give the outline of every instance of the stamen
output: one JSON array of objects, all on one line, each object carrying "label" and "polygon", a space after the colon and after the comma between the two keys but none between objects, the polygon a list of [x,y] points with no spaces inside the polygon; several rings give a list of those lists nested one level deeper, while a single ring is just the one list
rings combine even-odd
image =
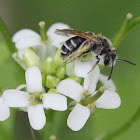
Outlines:
[{"label": "stamen", "polygon": [[88,108],[91,109],[91,107],[96,107],[96,105],[94,104],[88,104]]},{"label": "stamen", "polygon": [[39,92],[37,91],[34,92],[36,98],[37,97],[39,96]]},{"label": "stamen", "polygon": [[32,94],[28,100],[29,101],[33,101],[35,98],[34,94],[33,96]]},{"label": "stamen", "polygon": [[32,102],[32,104],[33,106],[37,104],[38,103]]},{"label": "stamen", "polygon": [[84,100],[81,101],[81,104],[85,106],[88,106],[89,108],[89,104],[91,107],[91,103],[94,107],[94,102],[101,97],[105,90],[105,87],[102,86],[102,88],[101,86],[97,93],[92,96],[86,96]]},{"label": "stamen", "polygon": [[42,100],[43,96],[44,95],[40,95],[40,100]]},{"label": "stamen", "polygon": [[87,96],[88,91],[86,89],[82,94],[83,96]]}]

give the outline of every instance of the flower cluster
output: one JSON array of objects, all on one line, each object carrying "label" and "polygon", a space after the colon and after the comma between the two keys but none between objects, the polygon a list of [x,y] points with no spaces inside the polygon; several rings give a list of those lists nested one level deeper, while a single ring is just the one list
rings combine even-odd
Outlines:
[{"label": "flower cluster", "polygon": [[[116,88],[112,80],[108,81],[106,76],[101,74],[98,66],[96,66],[92,72],[88,73],[91,69],[95,63],[91,58],[86,59],[86,61],[77,60],[71,63],[65,65],[62,60],[60,56],[60,48],[62,43],[66,41],[69,37],[60,36],[55,34],[54,31],[57,29],[63,29],[70,28],[69,26],[62,23],[55,23],[49,28],[47,32],[45,30],[45,25],[44,21],[39,23],[40,29],[40,35],[37,33],[29,29],[23,29],[19,31],[14,35],[12,39],[17,49],[17,52],[13,54],[14,58],[26,72],[25,73],[26,85],[21,85],[16,89],[11,89],[5,90],[0,98],[0,120],[3,121],[7,119],[10,115],[10,111],[9,108],[11,107],[26,111],[28,113],[29,121],[33,129],[38,130],[42,129],[46,122],[46,117],[45,112],[49,109],[60,111],[64,111],[67,110],[67,97],[71,98],[72,100],[69,105],[69,108],[72,109],[68,117],[67,122],[68,127],[75,131],[80,130],[85,124],[88,119],[94,108],[114,109],[119,107],[121,103],[120,97],[116,92]],[[97,86],[98,80],[103,86],[98,89]]]}]

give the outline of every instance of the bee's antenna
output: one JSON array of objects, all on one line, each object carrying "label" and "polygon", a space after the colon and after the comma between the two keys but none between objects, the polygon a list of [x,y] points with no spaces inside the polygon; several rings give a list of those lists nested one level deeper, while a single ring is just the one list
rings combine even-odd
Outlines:
[{"label": "bee's antenna", "polygon": [[136,64],[126,60],[120,58],[115,60],[119,61],[123,61],[128,63],[132,65],[136,65]]},{"label": "bee's antenna", "polygon": [[112,66],[109,77],[108,78],[109,81],[112,75],[113,69],[113,64],[112,62]]}]

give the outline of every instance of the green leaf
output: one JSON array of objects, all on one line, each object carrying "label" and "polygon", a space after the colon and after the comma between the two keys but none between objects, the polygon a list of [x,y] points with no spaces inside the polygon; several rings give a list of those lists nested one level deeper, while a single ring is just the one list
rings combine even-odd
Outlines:
[{"label": "green leaf", "polygon": [[10,33],[9,33],[7,28],[4,23],[1,17],[0,18],[0,32],[2,35],[5,41],[10,52],[13,53],[17,50],[16,49],[13,42],[12,42]]}]

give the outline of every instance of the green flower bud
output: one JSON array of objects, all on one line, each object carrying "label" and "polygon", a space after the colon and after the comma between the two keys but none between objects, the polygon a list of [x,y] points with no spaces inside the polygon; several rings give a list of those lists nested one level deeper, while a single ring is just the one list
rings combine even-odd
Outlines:
[{"label": "green flower bud", "polygon": [[46,75],[50,74],[50,75],[54,73],[55,71],[55,64],[53,59],[49,56],[48,56],[43,66],[43,73]]},{"label": "green flower bud", "polygon": [[57,69],[62,66],[63,66],[63,61],[61,57],[60,56],[60,52],[61,54],[60,49],[57,49],[56,54],[54,58],[55,65],[56,69]]},{"label": "green flower bud", "polygon": [[60,80],[60,79],[57,78],[50,75],[47,75],[46,80],[46,87],[51,88],[55,88]]},{"label": "green flower bud", "polygon": [[53,89],[49,89],[48,93],[51,94],[60,94],[56,89],[52,88]]},{"label": "green flower bud", "polygon": [[62,79],[60,80],[64,79],[65,75],[65,68],[64,67],[60,67],[56,72],[56,76],[60,79]]},{"label": "green flower bud", "polygon": [[45,74],[43,73],[41,73],[42,77],[42,82],[43,88],[45,86],[46,78]]},{"label": "green flower bud", "polygon": [[42,64],[40,58],[33,50],[28,48],[23,55],[23,60],[25,64],[26,68],[28,68],[32,66],[37,66],[40,70],[42,66]]},{"label": "green flower bud", "polygon": [[66,79],[70,79],[75,81],[76,82],[80,83],[80,85],[83,81],[83,78],[78,77],[76,76],[72,76],[74,77],[69,77]]}]

